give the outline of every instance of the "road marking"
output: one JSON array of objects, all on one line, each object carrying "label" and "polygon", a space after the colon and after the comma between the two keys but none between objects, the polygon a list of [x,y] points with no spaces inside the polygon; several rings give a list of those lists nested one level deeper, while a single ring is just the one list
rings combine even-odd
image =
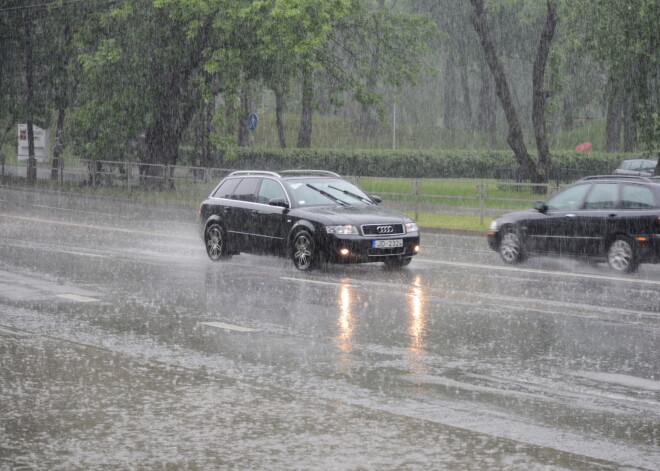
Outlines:
[{"label": "road marking", "polygon": [[339,282],[330,282],[315,280],[304,279],[289,277],[280,277],[281,280],[307,283],[324,285],[329,286],[351,287],[355,287],[355,285]]},{"label": "road marking", "polygon": [[63,250],[54,249],[50,249],[50,253],[51,252],[70,254],[85,256],[101,258],[109,258],[109,256],[84,252],[73,251]]},{"label": "road marking", "polygon": [[242,332],[258,332],[258,330],[241,326],[224,323],[218,322],[201,322],[200,325],[204,325],[212,327],[220,328],[226,330]]},{"label": "road marking", "polygon": [[36,208],[51,209],[69,212],[84,214],[90,214],[95,215],[108,216],[124,218],[128,218],[128,216],[120,215],[119,214],[105,213],[91,211],[87,211],[75,210],[66,208],[49,206],[45,205],[32,205]]},{"label": "road marking", "polygon": [[58,297],[70,300],[87,303],[88,302],[98,302],[99,300],[94,298],[73,294],[60,294],[56,296]]},{"label": "road marking", "polygon": [[15,336],[22,337],[27,337],[30,335],[28,334],[11,330],[3,328],[0,328],[0,334]]},{"label": "road marking", "polygon": [[571,277],[578,278],[586,278],[604,280],[646,284],[655,285],[660,285],[660,281],[631,278],[592,274],[564,272],[536,269],[529,269],[490,265],[469,263],[431,260],[416,259],[417,262],[442,265],[446,265],[462,267],[486,269],[517,272]]},{"label": "road marking", "polygon": [[197,240],[197,238],[192,236],[175,235],[159,232],[159,233],[129,229],[106,226],[99,226],[51,220],[46,219],[12,215],[5,213],[0,213],[0,217],[4,217],[14,219],[33,222],[75,227],[89,229],[117,232],[131,234],[135,234],[160,237],[172,238],[188,240]]}]

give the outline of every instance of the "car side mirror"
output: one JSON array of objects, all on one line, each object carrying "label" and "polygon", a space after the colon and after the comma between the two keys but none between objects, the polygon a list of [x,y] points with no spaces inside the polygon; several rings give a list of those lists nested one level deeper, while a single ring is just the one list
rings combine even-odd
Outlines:
[{"label": "car side mirror", "polygon": [[277,198],[275,199],[271,199],[268,204],[271,206],[273,206],[285,208],[289,208],[289,205],[285,199]]},{"label": "car side mirror", "polygon": [[383,201],[381,197],[376,195],[370,195],[370,197],[376,204],[380,204]]},{"label": "car side mirror", "polygon": [[534,204],[534,209],[542,213],[545,213],[548,209],[548,208],[545,202],[541,201],[536,201]]}]

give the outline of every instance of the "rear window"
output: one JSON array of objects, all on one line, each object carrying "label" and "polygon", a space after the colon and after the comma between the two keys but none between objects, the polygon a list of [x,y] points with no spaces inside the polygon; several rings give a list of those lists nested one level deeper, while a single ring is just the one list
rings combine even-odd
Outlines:
[{"label": "rear window", "polygon": [[652,209],[656,207],[652,191],[649,187],[638,185],[624,185],[622,192],[622,209]]},{"label": "rear window", "polygon": [[240,181],[240,179],[233,178],[235,179],[229,179],[224,181],[218,188],[213,195],[214,198],[231,198],[232,194],[233,194],[234,190]]},{"label": "rear window", "polygon": [[240,182],[236,187],[233,194],[232,199],[243,201],[252,202],[256,202],[256,190],[259,182],[259,178],[243,178]]},{"label": "rear window", "polygon": [[654,170],[656,166],[656,162],[652,161],[644,161],[641,168],[642,171],[652,171]]}]

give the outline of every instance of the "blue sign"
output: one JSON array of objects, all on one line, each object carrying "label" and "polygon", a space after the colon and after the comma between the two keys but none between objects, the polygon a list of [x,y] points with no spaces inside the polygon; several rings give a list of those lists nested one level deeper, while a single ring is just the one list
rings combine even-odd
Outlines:
[{"label": "blue sign", "polygon": [[248,130],[253,131],[257,130],[258,123],[258,119],[257,114],[253,113],[249,115],[247,122]]}]

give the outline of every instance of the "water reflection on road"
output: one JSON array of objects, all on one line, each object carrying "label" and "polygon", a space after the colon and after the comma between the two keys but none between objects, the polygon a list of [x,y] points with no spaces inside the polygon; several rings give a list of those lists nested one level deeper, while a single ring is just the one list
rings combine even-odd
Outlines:
[{"label": "water reflection on road", "polygon": [[422,286],[422,277],[419,275],[415,275],[408,297],[410,306],[409,311],[409,333],[410,337],[409,352],[409,359],[410,363],[409,370],[411,374],[426,374],[428,370],[425,360],[425,345],[426,313],[425,292]]},{"label": "water reflection on road", "polygon": [[[311,467],[418,469],[441,467],[449,469],[613,469],[625,466],[659,469],[660,391],[658,279],[648,267],[640,276],[614,278],[592,267],[580,273],[563,268],[501,267],[490,252],[475,250],[483,240],[461,241],[463,253],[456,239],[437,237],[433,243],[451,245],[451,260],[423,255],[405,270],[391,272],[378,265],[329,266],[310,274],[297,273],[288,260],[240,255],[225,263],[209,263],[198,237],[159,238],[155,229],[104,231],[78,223],[71,225],[61,222],[36,232],[26,215],[0,228],[0,372],[3,430],[0,434],[0,453],[10,452],[13,466],[28,463],[31,449],[48,464],[63,466],[55,456],[72,456],[73,468],[89,467],[96,460],[121,466],[135,459],[140,467],[202,468],[209,465],[248,468],[307,469]],[[106,443],[109,435],[125,458],[106,450],[109,458],[90,452],[97,441]],[[180,436],[197,445],[193,451],[174,446]],[[149,437],[133,449],[130,441],[141,434]],[[225,440],[237,454],[216,447]]]}]

